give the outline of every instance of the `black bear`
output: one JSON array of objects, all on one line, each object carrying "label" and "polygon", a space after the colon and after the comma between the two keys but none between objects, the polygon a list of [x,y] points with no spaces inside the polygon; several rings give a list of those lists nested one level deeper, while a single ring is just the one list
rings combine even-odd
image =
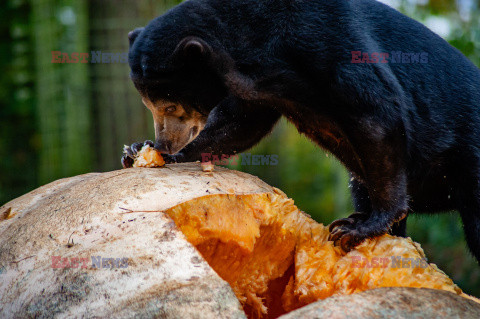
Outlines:
[{"label": "black bear", "polygon": [[[421,24],[374,0],[188,0],[152,21],[145,27],[129,32],[131,79],[155,117],[155,147],[164,153],[167,161],[176,162],[201,160],[201,153],[234,154],[250,148],[267,134],[282,115],[295,124],[299,131],[336,156],[351,173],[351,186],[356,214],[331,223],[331,239],[347,252],[367,238],[389,232],[404,237],[406,217],[409,212],[436,212],[458,210],[462,218],[468,246],[476,258],[480,261],[480,70],[455,48]],[[128,152],[136,152],[141,144],[136,142]],[[131,163],[127,155],[123,160],[125,167]]]}]

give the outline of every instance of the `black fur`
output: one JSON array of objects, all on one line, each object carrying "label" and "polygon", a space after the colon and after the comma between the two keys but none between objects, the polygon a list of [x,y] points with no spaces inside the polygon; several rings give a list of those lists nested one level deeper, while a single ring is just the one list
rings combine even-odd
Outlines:
[{"label": "black fur", "polygon": [[[352,174],[352,190],[356,211],[360,212],[332,224],[332,239],[347,251],[366,238],[382,234],[390,230],[399,235],[405,235],[405,218],[408,212],[433,212],[458,209],[463,220],[467,243],[476,258],[480,259],[480,70],[456,49],[421,24],[374,0],[188,0],[152,21],[149,25],[130,34],[131,47],[129,57],[132,79],[139,91],[153,99],[161,98],[191,106],[209,116],[206,128],[178,154],[167,157],[172,161],[198,161],[202,152],[218,154],[241,152],[251,147],[270,131],[282,114],[295,124],[299,131],[335,155]],[[428,53],[428,63],[351,63],[351,51]],[[187,48],[180,45],[186,37],[201,43]]]}]

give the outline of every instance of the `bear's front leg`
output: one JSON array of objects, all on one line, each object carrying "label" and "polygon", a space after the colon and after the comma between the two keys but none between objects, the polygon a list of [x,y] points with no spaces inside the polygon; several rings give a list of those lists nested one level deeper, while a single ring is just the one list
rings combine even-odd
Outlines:
[{"label": "bear's front leg", "polygon": [[335,245],[340,245],[343,250],[348,252],[366,239],[382,235],[389,231],[394,224],[402,220],[407,216],[408,208],[407,183],[406,163],[402,143],[403,139],[397,135],[398,131],[380,138],[377,134],[374,138],[369,138],[366,132],[356,134],[356,136],[363,136],[362,140],[355,141],[355,137],[352,139],[362,164],[363,172],[361,177],[354,177],[352,186],[357,188],[352,191],[357,212],[346,218],[334,221],[330,226],[330,240],[334,241]]}]

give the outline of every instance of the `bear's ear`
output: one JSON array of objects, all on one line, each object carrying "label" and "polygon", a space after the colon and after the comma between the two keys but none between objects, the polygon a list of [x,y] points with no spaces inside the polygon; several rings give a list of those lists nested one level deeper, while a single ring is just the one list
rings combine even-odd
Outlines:
[{"label": "bear's ear", "polygon": [[188,64],[198,62],[206,61],[210,57],[212,50],[210,46],[204,41],[200,38],[196,37],[186,37],[180,41],[175,50],[173,56],[176,62]]},{"label": "bear's ear", "polygon": [[135,30],[131,31],[128,33],[129,45],[131,47],[135,40],[138,36],[144,29],[145,28],[136,28]]}]

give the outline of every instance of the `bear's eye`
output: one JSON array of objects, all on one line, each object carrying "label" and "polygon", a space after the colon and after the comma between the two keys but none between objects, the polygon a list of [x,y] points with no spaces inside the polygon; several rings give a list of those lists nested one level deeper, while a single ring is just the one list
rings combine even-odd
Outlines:
[{"label": "bear's eye", "polygon": [[176,106],[173,105],[171,106],[166,107],[164,111],[166,112],[164,113],[172,113],[176,111]]}]

